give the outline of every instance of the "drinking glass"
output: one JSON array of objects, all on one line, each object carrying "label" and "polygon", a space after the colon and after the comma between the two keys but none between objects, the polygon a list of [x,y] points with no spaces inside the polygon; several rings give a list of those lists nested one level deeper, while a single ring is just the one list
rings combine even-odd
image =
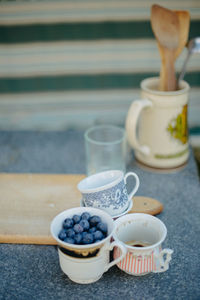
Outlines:
[{"label": "drinking glass", "polygon": [[127,147],[126,134],[125,129],[117,126],[107,125],[99,125],[88,129],[85,133],[84,138],[85,138],[86,160],[86,171],[88,176],[96,173],[108,170],[120,170],[124,172],[126,171],[126,159]]}]

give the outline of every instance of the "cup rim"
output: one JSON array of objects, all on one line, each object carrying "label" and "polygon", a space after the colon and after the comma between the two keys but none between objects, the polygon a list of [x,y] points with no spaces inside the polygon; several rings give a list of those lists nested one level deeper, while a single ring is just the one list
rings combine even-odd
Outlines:
[{"label": "cup rim", "polygon": [[[167,235],[167,229],[164,223],[158,218],[152,215],[143,213],[131,213],[133,214],[128,214],[121,217],[116,220],[115,221],[115,228],[113,234],[113,236],[114,240],[119,241],[125,245],[125,246],[128,250],[132,250],[140,252],[144,252],[146,250],[152,250],[162,244],[165,239]],[[123,223],[123,220],[127,220],[128,223],[128,220],[142,218],[140,217],[144,217],[146,219],[156,220],[162,227],[163,229],[163,234],[161,239],[157,242],[149,246],[145,246],[141,248],[132,246],[126,244],[117,237],[116,232],[119,224]]]},{"label": "cup rim", "polygon": [[[57,241],[58,245],[63,245],[61,246],[65,248],[67,247],[71,249],[78,250],[85,250],[93,248],[99,248],[103,244],[109,240],[113,234],[114,228],[115,230],[115,225],[114,221],[110,215],[106,212],[97,208],[89,207],[74,207],[61,212],[55,216],[51,222],[50,226],[50,230],[51,234],[56,241]],[[73,214],[77,213],[77,209],[81,211],[81,212],[85,212],[85,211],[96,214],[101,216],[104,215],[110,220],[110,223],[112,223],[113,228],[109,235],[107,235],[107,237],[102,240],[98,242],[93,243],[84,245],[80,245],[72,244],[65,242],[59,239],[57,235],[55,234],[54,229],[55,225],[61,218],[63,222],[66,217],[67,219],[66,213],[70,213]]]},{"label": "cup rim", "polygon": [[159,84],[159,77],[150,77],[145,79],[141,82],[140,86],[143,92],[144,91],[154,95],[167,96],[175,96],[183,94],[189,91],[190,87],[188,83],[186,81],[182,80],[181,79],[179,86],[180,84],[180,89],[175,91],[165,91],[153,90],[149,88],[148,89],[148,85],[152,82],[158,82]]},{"label": "cup rim", "polygon": [[[126,136],[126,131],[122,128],[121,127],[107,124],[105,125],[98,125],[91,127],[86,130],[84,134],[85,140],[90,141],[88,142],[98,145],[106,146],[104,145],[113,145],[121,143],[125,138]],[[99,129],[107,129],[105,128],[112,129],[116,129],[121,132],[122,135],[123,136],[115,141],[107,142],[103,142],[97,141],[89,137],[89,134],[93,131]]]},{"label": "cup rim", "polygon": [[[80,181],[77,186],[80,192],[85,193],[90,193],[99,192],[101,191],[112,187],[119,183],[123,178],[124,176],[124,172],[120,170],[107,170],[109,171],[104,171],[90,175]],[[92,178],[97,178],[103,174],[112,173],[110,172],[114,172],[119,174],[119,177],[111,182],[107,184],[102,185],[98,187],[90,188],[85,188],[81,187],[85,182],[90,180]]]}]

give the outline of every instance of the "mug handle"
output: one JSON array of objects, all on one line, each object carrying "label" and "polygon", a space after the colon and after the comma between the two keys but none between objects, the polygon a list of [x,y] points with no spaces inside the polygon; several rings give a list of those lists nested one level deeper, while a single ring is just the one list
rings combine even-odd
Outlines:
[{"label": "mug handle", "polygon": [[127,249],[126,248],[121,242],[117,241],[113,241],[109,246],[108,249],[110,251],[112,251],[115,246],[120,248],[121,252],[121,255],[117,258],[112,261],[105,266],[104,272],[108,271],[108,269],[112,267],[114,265],[118,263],[125,257],[127,253]]},{"label": "mug handle", "polygon": [[133,176],[135,178],[136,182],[135,186],[132,190],[128,195],[128,199],[131,200],[133,196],[137,191],[139,187],[140,181],[139,182],[139,177],[133,172],[128,172],[124,177],[125,185],[127,181],[127,179],[129,176]]},{"label": "mug handle", "polygon": [[150,148],[146,145],[141,145],[138,140],[136,132],[137,125],[138,123],[139,117],[143,109],[147,107],[152,107],[152,102],[147,99],[143,99],[139,100],[135,100],[131,105],[128,112],[126,120],[126,126],[127,138],[131,146],[136,150],[147,156],[150,155]]},{"label": "mug handle", "polygon": [[[173,250],[171,249],[165,248],[167,249],[163,249],[159,254],[155,254],[155,258],[158,259],[159,264],[158,265],[158,269],[156,266],[156,270],[152,271],[155,273],[166,272],[164,271],[168,270],[169,266],[169,262],[171,261],[171,256],[173,252]],[[164,255],[166,255],[165,261],[164,259]]]}]

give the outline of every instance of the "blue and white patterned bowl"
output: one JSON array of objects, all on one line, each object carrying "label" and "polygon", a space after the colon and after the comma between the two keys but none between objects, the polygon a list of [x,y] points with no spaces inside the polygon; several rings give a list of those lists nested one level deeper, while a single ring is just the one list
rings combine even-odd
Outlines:
[{"label": "blue and white patterned bowl", "polygon": [[[130,206],[132,202],[132,197],[138,189],[139,185],[139,180],[136,174],[131,172],[126,174],[125,177],[123,172],[118,170],[110,170],[112,171],[107,171],[95,174],[88,177],[84,179],[78,184],[78,188],[82,195],[82,199],[84,206],[98,208],[103,210],[110,214],[113,218],[127,211]],[[127,192],[126,185],[126,178],[131,175],[134,176],[136,180],[136,184],[129,195]]]}]

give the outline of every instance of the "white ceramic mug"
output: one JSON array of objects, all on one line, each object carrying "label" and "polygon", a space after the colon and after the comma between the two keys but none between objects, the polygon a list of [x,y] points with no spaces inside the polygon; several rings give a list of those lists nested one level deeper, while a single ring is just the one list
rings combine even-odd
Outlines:
[{"label": "white ceramic mug", "polygon": [[[57,242],[59,247],[58,248],[59,260],[62,271],[73,281],[78,283],[85,284],[94,282],[100,279],[104,273],[111,267],[119,262],[126,254],[126,249],[121,242],[113,241],[111,243],[111,238],[113,234],[114,228],[114,222],[110,215],[105,212],[101,210],[89,207],[77,207],[65,211],[56,216],[51,223],[51,233],[53,237]],[[75,214],[80,215],[84,212],[88,212],[92,215],[96,215],[100,217],[102,221],[106,223],[108,228],[108,232],[106,238],[98,242],[86,245],[70,244],[60,240],[58,237],[58,235],[62,227],[63,221],[67,218],[71,218]],[[110,262],[110,252],[114,247],[118,247],[121,252],[120,256]]]},{"label": "white ceramic mug", "polygon": [[[129,172],[126,174],[119,170],[112,170],[108,171],[102,172],[87,177],[80,182],[77,187],[82,194],[82,200],[85,206],[98,208],[103,210],[110,214],[113,218],[124,212],[131,209],[133,203],[132,198],[134,194],[135,194],[139,187],[139,179],[137,175],[133,172]],[[127,193],[126,184],[127,178],[131,176],[134,177],[135,183],[130,193]]]},{"label": "white ceramic mug", "polygon": [[[126,122],[127,139],[132,147],[135,151],[135,156],[137,160],[148,166],[162,169],[179,167],[187,161],[189,155],[188,144],[187,110],[189,86],[185,81],[181,81],[179,90],[170,92],[171,91],[164,92],[158,90],[159,82],[159,78],[149,78],[141,81],[141,99],[133,102],[130,107],[127,115]],[[138,126],[138,135],[136,132]]]},{"label": "white ceramic mug", "polygon": [[[113,237],[115,241],[121,241],[127,249],[127,254],[117,265],[121,270],[131,275],[135,275],[137,276],[144,275],[151,272],[157,273],[166,271],[169,267],[169,263],[173,250],[169,249],[162,249],[162,243],[165,239],[167,234],[167,229],[163,222],[157,218],[148,214],[135,213],[133,214],[129,214],[119,218],[115,222],[116,226]],[[117,259],[121,255],[121,251],[117,246],[114,250],[114,258]]]}]

